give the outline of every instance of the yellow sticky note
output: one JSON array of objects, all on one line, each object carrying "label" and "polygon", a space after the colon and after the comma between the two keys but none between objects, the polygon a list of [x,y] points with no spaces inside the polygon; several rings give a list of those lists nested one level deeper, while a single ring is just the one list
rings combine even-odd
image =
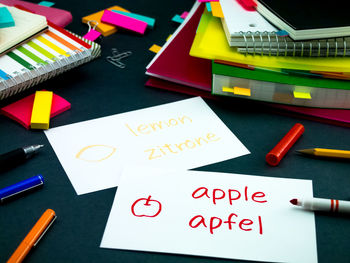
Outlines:
[{"label": "yellow sticky note", "polygon": [[166,41],[168,41],[172,36],[172,34],[171,34],[167,37]]},{"label": "yellow sticky note", "polygon": [[158,53],[161,49],[162,47],[155,44],[154,44],[148,49],[151,51],[155,53]]},{"label": "yellow sticky note", "polygon": [[216,17],[224,18],[223,12],[219,1],[217,2],[210,2],[211,7],[212,11],[212,15]]},{"label": "yellow sticky note", "polygon": [[247,96],[251,96],[251,90],[248,88],[234,87],[233,90],[234,94],[237,95]]},{"label": "yellow sticky note", "polygon": [[[101,22],[101,18],[104,12],[104,10],[102,10],[100,11],[95,13],[84,17],[82,18],[82,22],[87,24],[90,20],[90,25],[93,26],[97,25],[95,29],[99,32],[104,36],[108,36],[118,31],[116,26]],[[113,6],[106,9],[109,10],[116,10],[126,12],[130,13],[129,12],[129,11],[119,6]]]},{"label": "yellow sticky note", "polygon": [[304,99],[311,99],[311,94],[308,92],[304,92],[294,91],[293,94],[295,98]]},{"label": "yellow sticky note", "polygon": [[223,92],[227,92],[234,93],[234,89],[226,86],[223,86],[222,89]]},{"label": "yellow sticky note", "polygon": [[36,91],[33,106],[31,118],[31,128],[34,129],[48,129],[49,127],[51,109],[53,94],[53,92],[49,91]]},{"label": "yellow sticky note", "polygon": [[251,90],[248,88],[234,87],[233,88],[225,86],[222,86],[222,91],[224,92],[228,92],[232,93],[236,95],[249,96],[251,96]]}]

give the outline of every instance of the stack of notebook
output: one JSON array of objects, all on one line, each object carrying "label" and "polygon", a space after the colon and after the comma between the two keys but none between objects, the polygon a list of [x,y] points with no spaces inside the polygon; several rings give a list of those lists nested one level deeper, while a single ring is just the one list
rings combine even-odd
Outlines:
[{"label": "stack of notebook", "polygon": [[[334,121],[338,123],[350,124],[350,111],[343,108],[349,108],[347,84],[348,73],[350,69],[348,58],[317,58],[258,56],[240,54],[235,47],[230,47],[220,18],[214,17],[209,11],[205,10],[205,6],[196,2],[188,16],[185,20],[154,58],[147,67],[146,75],[151,76],[145,85],[209,98],[220,99],[216,94],[258,100],[274,104],[267,104],[281,111],[286,110],[321,119]],[[257,94],[252,84],[263,92]],[[246,83],[238,82],[236,79],[245,80]]]},{"label": "stack of notebook", "polygon": [[335,56],[341,57],[350,55],[349,43],[350,37],[350,28],[346,11],[341,11],[350,7],[350,3],[346,1],[341,1],[338,6],[324,5],[325,8],[320,7],[318,2],[313,1],[286,3],[282,4],[277,0],[259,0],[255,9],[249,11],[245,9],[235,0],[220,0],[223,13],[222,22],[229,45],[233,47],[238,47],[237,52],[261,55],[286,56],[334,57]]}]

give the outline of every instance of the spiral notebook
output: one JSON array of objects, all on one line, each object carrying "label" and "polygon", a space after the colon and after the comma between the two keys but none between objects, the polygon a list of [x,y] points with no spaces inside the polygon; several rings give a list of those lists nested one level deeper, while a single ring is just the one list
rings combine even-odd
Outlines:
[{"label": "spiral notebook", "polygon": [[101,52],[101,47],[96,43],[86,40],[48,22],[49,27],[48,31],[35,38],[0,57],[0,100],[18,93],[44,81],[89,61],[99,56]]},{"label": "spiral notebook", "polygon": [[291,0],[287,1],[273,0],[256,0],[257,7],[256,8],[258,12],[264,16],[267,20],[280,29],[287,31],[290,36],[293,40],[318,39],[324,38],[349,36],[350,28],[349,14],[350,2],[346,0],[340,0],[332,2],[328,1],[323,2],[315,0],[301,1],[303,0]]},{"label": "spiral notebook", "polygon": [[221,0],[221,4],[225,18],[221,20],[229,45],[233,47],[238,47],[237,51],[241,53],[261,55],[286,56],[326,57],[345,56],[350,56],[350,37],[345,37],[299,41],[295,41],[291,38],[287,36],[281,36],[277,28],[272,25],[256,11],[248,11],[241,6],[236,0]]}]

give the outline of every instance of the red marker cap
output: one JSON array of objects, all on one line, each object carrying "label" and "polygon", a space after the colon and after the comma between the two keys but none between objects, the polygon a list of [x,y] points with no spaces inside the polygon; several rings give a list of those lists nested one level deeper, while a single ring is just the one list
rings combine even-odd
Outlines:
[{"label": "red marker cap", "polygon": [[282,139],[266,156],[266,161],[269,165],[273,166],[277,166],[281,160],[288,151],[292,146],[304,132],[305,129],[303,125],[299,123],[296,123],[290,130]]}]

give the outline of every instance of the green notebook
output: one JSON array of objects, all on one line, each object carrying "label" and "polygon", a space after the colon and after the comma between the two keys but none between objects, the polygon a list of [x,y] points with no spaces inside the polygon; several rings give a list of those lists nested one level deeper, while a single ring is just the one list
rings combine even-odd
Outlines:
[{"label": "green notebook", "polygon": [[212,69],[213,76],[212,85],[212,94],[225,96],[238,97],[262,101],[286,104],[290,105],[325,108],[350,108],[350,81],[305,76],[290,74],[283,72],[274,71],[266,69],[248,69],[212,62]]}]

